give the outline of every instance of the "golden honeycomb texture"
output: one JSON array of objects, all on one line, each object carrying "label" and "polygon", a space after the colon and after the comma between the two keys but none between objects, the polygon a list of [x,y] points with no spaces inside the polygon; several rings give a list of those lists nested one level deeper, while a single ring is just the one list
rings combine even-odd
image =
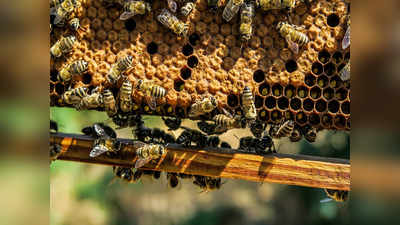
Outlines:
[{"label": "golden honeycomb texture", "polygon": [[[117,59],[127,55],[133,56],[133,67],[124,73],[135,85],[138,79],[152,80],[169,91],[165,97],[157,101],[157,109],[153,113],[145,104],[143,93],[135,89],[132,94],[135,104],[142,107],[133,108],[143,114],[174,115],[186,118],[191,105],[207,95],[213,95],[218,101],[218,107],[227,109],[232,112],[241,113],[240,97],[244,87],[249,86],[253,91],[259,120],[269,123],[277,123],[283,118],[292,119],[301,126],[308,125],[322,129],[350,130],[350,81],[343,82],[337,74],[351,58],[349,48],[342,50],[341,42],[347,27],[348,5],[344,0],[325,0],[311,1],[310,5],[297,1],[295,9],[289,14],[280,10],[263,11],[258,7],[253,23],[253,37],[244,45],[239,39],[239,30],[240,20],[237,14],[229,23],[222,20],[222,12],[227,1],[221,0],[219,10],[215,13],[208,11],[206,0],[197,0],[195,8],[187,18],[177,14],[178,18],[189,25],[188,38],[180,37],[158,22],[156,18],[162,8],[166,8],[166,1],[152,1],[152,10],[144,15],[137,15],[125,21],[118,19],[123,9],[117,6],[106,7],[101,0],[82,0],[81,7],[77,8],[71,16],[80,18],[82,30],[72,31],[66,26],[62,28],[54,28],[51,34],[50,47],[62,36],[74,34],[78,40],[71,52],[60,58],[51,58],[50,85],[50,98],[51,106],[63,106],[74,107],[63,102],[61,98],[62,93],[70,88],[85,86],[91,90],[99,86],[113,90],[115,96],[123,81],[118,82],[114,87],[110,87],[104,78]],[[287,21],[292,24],[304,27],[304,32],[310,40],[296,55],[289,49],[286,41],[275,28],[278,21]],[[67,84],[57,81],[57,73],[66,64],[82,59],[89,63],[88,71],[80,76],[74,76],[72,81]],[[208,118],[213,118],[211,113]]]}]

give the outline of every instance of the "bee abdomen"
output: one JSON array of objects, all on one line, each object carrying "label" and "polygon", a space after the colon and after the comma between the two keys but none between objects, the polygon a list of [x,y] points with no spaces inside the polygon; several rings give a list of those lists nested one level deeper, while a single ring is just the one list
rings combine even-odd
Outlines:
[{"label": "bee abdomen", "polygon": [[78,87],[80,88],[76,88],[74,91],[74,95],[78,96],[82,98],[86,96],[87,94],[86,95],[87,91],[87,88],[85,87]]},{"label": "bee abdomen", "polygon": [[166,91],[163,87],[157,86],[153,86],[151,89],[151,96],[158,98],[161,98],[165,96],[166,95]]},{"label": "bee abdomen", "polygon": [[245,105],[252,104],[253,100],[253,95],[249,87],[247,86],[246,86],[243,91],[242,100],[242,104]]},{"label": "bee abdomen", "polygon": [[120,60],[117,62],[118,66],[118,69],[122,72],[126,70],[131,67],[133,58],[133,57],[129,55],[125,57],[124,57]]},{"label": "bee abdomen", "polygon": [[78,60],[78,61],[73,62],[70,67],[70,70],[69,71],[73,74],[79,74],[79,75],[85,72],[88,68],[88,63],[86,61],[82,60]]}]

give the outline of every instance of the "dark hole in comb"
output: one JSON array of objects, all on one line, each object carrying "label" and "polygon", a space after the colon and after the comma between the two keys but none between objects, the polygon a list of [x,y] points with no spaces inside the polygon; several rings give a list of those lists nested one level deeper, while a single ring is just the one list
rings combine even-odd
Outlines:
[{"label": "dark hole in comb", "polygon": [[290,60],[286,62],[285,66],[286,70],[290,73],[296,71],[297,69],[297,65],[296,61],[292,60]]},{"label": "dark hole in comb", "polygon": [[191,45],[187,44],[182,47],[182,52],[185,56],[189,56],[189,55],[193,54],[193,47]]},{"label": "dark hole in comb", "polygon": [[338,15],[334,14],[330,14],[327,18],[327,24],[332,27],[335,27],[339,25],[340,21],[340,19]]},{"label": "dark hole in comb", "polygon": [[191,76],[191,69],[186,67],[185,67],[183,68],[182,68],[180,72],[182,79],[186,80],[190,78]]},{"label": "dark hole in comb", "polygon": [[189,38],[189,43],[194,46],[195,46],[200,39],[200,36],[196,33],[194,33],[190,35]]},{"label": "dark hole in comb", "polygon": [[125,27],[128,31],[132,31],[136,28],[136,24],[135,20],[131,18],[131,19],[126,20],[125,23]]},{"label": "dark hole in comb", "polygon": [[187,61],[188,66],[191,68],[195,68],[198,64],[198,58],[195,56],[190,56]]},{"label": "dark hole in comb", "polygon": [[158,49],[158,45],[154,42],[150,42],[152,43],[149,43],[147,47],[147,51],[149,54],[153,54],[157,53]]},{"label": "dark hole in comb", "polygon": [[261,70],[256,70],[253,74],[253,80],[258,83],[264,81],[265,77],[265,75],[263,71]]}]

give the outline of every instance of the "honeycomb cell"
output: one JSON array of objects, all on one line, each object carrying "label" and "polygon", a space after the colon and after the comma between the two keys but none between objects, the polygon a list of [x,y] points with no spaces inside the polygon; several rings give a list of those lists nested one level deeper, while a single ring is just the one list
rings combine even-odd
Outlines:
[{"label": "honeycomb cell", "polygon": [[180,80],[175,80],[174,83],[174,89],[179,92],[183,90],[184,90],[184,85],[185,87],[184,81]]},{"label": "honeycomb cell", "polygon": [[314,101],[308,98],[304,100],[303,103],[303,108],[304,110],[309,112],[313,110],[314,108]]},{"label": "honeycomb cell", "polygon": [[340,21],[340,19],[338,15],[333,13],[333,14],[328,15],[327,20],[327,24],[331,27],[335,27],[339,25]]},{"label": "honeycomb cell", "polygon": [[158,51],[158,44],[154,42],[150,42],[147,46],[148,47],[146,49],[148,53],[152,55],[153,54],[157,53]]},{"label": "honeycomb cell", "polygon": [[342,129],[345,127],[346,123],[345,117],[341,115],[336,115],[334,119],[334,124],[337,128]]},{"label": "honeycomb cell", "polygon": [[289,85],[285,87],[285,91],[284,95],[288,98],[290,99],[291,98],[295,95],[296,90],[294,86],[293,85]]},{"label": "honeycomb cell", "polygon": [[324,66],[324,71],[326,75],[330,76],[334,74],[335,74],[336,70],[336,66],[333,63],[329,63]]},{"label": "honeycomb cell", "polygon": [[260,120],[264,121],[268,121],[269,119],[269,115],[268,111],[264,110],[260,110],[258,114],[258,115],[260,119]]},{"label": "honeycomb cell", "polygon": [[323,72],[323,68],[322,64],[318,62],[314,62],[312,65],[312,69],[311,69],[313,74],[315,75],[319,75]]},{"label": "honeycomb cell", "polygon": [[315,108],[317,112],[324,112],[327,108],[327,102],[321,99],[317,101],[315,105]]},{"label": "honeycomb cell", "polygon": [[90,84],[92,80],[92,76],[88,73],[84,73],[86,74],[83,74],[82,78],[82,82],[85,84]]},{"label": "honeycomb cell", "polygon": [[57,94],[61,96],[64,92],[65,89],[63,84],[61,83],[57,83],[55,86],[55,90]]},{"label": "honeycomb cell", "polygon": [[199,62],[197,57],[192,55],[192,56],[189,57],[187,61],[187,65],[191,68],[195,68],[198,64]]},{"label": "honeycomb cell", "polygon": [[258,89],[260,94],[263,96],[265,96],[269,94],[270,86],[269,87],[268,83],[265,82],[261,84]]},{"label": "honeycomb cell", "polygon": [[294,98],[290,100],[290,109],[291,109],[295,111],[299,110],[301,107],[301,100],[298,98]]},{"label": "honeycomb cell", "polygon": [[337,65],[341,63],[343,59],[343,56],[341,52],[335,52],[332,57],[334,63]]},{"label": "honeycomb cell", "polygon": [[305,77],[305,80],[304,81],[307,86],[311,87],[315,85],[316,81],[315,76],[311,74],[307,74]]},{"label": "honeycomb cell", "polygon": [[276,84],[272,86],[272,94],[275,96],[281,96],[282,94],[282,89],[283,89],[281,85],[277,84]]},{"label": "honeycomb cell", "polygon": [[182,47],[182,52],[185,56],[189,56],[193,54],[193,47],[191,45],[187,44]]},{"label": "honeycomb cell", "polygon": [[321,88],[325,88],[328,84],[328,77],[327,77],[324,75],[320,76],[317,78],[317,85]]},{"label": "honeycomb cell", "polygon": [[288,60],[285,64],[286,71],[290,73],[296,71],[297,69],[297,64],[295,60]]},{"label": "honeycomb cell", "polygon": [[298,112],[300,113],[297,113],[295,117],[295,121],[300,125],[304,125],[307,121],[308,119],[306,114],[302,112]]},{"label": "honeycomb cell", "polygon": [[58,79],[57,80],[58,71],[56,70],[51,70],[50,73],[50,79],[52,82],[56,82]]},{"label": "honeycomb cell", "polygon": [[265,105],[268,109],[272,109],[276,107],[276,99],[274,97],[270,96],[266,98],[265,101]]},{"label": "honeycomb cell", "polygon": [[189,43],[193,46],[195,46],[200,40],[200,36],[196,33],[194,33],[190,35],[189,38]]},{"label": "honeycomb cell", "polygon": [[228,94],[227,102],[228,106],[232,108],[234,108],[238,106],[239,102],[238,97],[236,95],[232,94],[230,94],[229,96]]},{"label": "honeycomb cell", "polygon": [[285,97],[280,97],[278,100],[278,108],[282,110],[284,110],[288,109],[289,105],[289,100]]},{"label": "honeycomb cell", "polygon": [[263,107],[264,100],[261,96],[257,95],[256,95],[254,100],[255,106],[256,108],[260,108]]},{"label": "honeycomb cell", "polygon": [[191,70],[190,68],[185,67],[180,70],[180,75],[183,80],[186,80],[190,78],[191,76],[192,71]]},{"label": "honeycomb cell", "polygon": [[348,101],[346,101],[341,104],[341,109],[342,113],[348,115],[346,114],[350,114],[350,102]]},{"label": "honeycomb cell", "polygon": [[320,124],[320,118],[318,114],[314,113],[309,116],[309,121],[312,126],[318,126],[316,125]]},{"label": "honeycomb cell", "polygon": [[305,87],[299,87],[297,90],[297,95],[301,98],[306,98],[308,95],[308,89]]},{"label": "honeycomb cell", "polygon": [[276,122],[280,122],[282,117],[282,113],[278,110],[273,110],[271,113],[271,120],[276,123]]},{"label": "honeycomb cell", "polygon": [[337,100],[341,101],[347,98],[347,90],[344,88],[340,88],[340,89],[336,91],[335,95],[336,99],[339,99]]},{"label": "honeycomb cell", "polygon": [[318,59],[321,64],[325,64],[329,62],[330,61],[330,57],[331,57],[329,52],[325,50],[321,51],[320,51],[318,55]]},{"label": "honeycomb cell", "polygon": [[334,77],[330,79],[329,85],[331,88],[335,88],[339,87],[342,83],[342,82],[339,76],[334,76]]},{"label": "honeycomb cell", "polygon": [[262,82],[263,80],[264,82],[265,77],[265,73],[261,70],[256,70],[253,74],[253,80],[258,83]]},{"label": "honeycomb cell", "polygon": [[310,91],[310,97],[313,99],[317,99],[321,97],[322,90],[320,89],[322,88],[317,87],[313,87]]},{"label": "honeycomb cell", "polygon": [[328,114],[323,114],[321,117],[321,123],[323,127],[327,128],[332,126],[332,116]]},{"label": "honeycomb cell", "polygon": [[328,111],[332,113],[337,113],[339,110],[339,102],[336,100],[331,100],[328,104]]}]

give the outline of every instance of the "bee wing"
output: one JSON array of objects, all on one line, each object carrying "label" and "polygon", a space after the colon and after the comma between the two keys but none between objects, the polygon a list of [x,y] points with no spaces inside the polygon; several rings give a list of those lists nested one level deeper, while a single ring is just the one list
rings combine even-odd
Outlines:
[{"label": "bee wing", "polygon": [[348,81],[346,80],[350,79],[350,71],[349,66],[346,65],[340,72],[339,75],[343,82],[344,81]]},{"label": "bee wing", "polygon": [[99,124],[94,124],[93,127],[96,134],[101,137],[109,137],[106,133],[102,126]]},{"label": "bee wing", "polygon": [[232,114],[227,111],[226,109],[222,108],[223,113],[228,116],[232,118],[233,118]]},{"label": "bee wing", "polygon": [[120,16],[120,20],[126,20],[130,18],[135,15],[134,13],[130,12],[123,12]]},{"label": "bee wing", "polygon": [[177,3],[173,0],[167,0],[169,9],[174,13],[176,12],[177,8]]},{"label": "bee wing", "polygon": [[148,95],[149,96],[145,96],[145,100],[149,107],[153,110],[157,109],[156,108],[156,98]]},{"label": "bee wing", "polygon": [[342,49],[347,49],[345,48],[349,47],[350,43],[350,26],[349,26],[346,31],[346,32],[342,41]]},{"label": "bee wing", "polygon": [[91,157],[96,157],[108,151],[109,150],[105,147],[100,145],[96,145],[91,151],[89,155]]},{"label": "bee wing", "polygon": [[287,35],[286,38],[287,44],[288,42],[288,47],[297,55],[299,51],[299,47],[298,44],[297,44],[291,40],[290,35]]},{"label": "bee wing", "polygon": [[135,162],[135,167],[136,169],[141,167],[145,165],[146,164],[151,161],[151,157],[147,157],[149,158],[141,158],[137,159],[136,164]]},{"label": "bee wing", "polygon": [[320,199],[320,203],[324,203],[332,201],[332,199],[330,198],[326,198],[321,200]]}]

